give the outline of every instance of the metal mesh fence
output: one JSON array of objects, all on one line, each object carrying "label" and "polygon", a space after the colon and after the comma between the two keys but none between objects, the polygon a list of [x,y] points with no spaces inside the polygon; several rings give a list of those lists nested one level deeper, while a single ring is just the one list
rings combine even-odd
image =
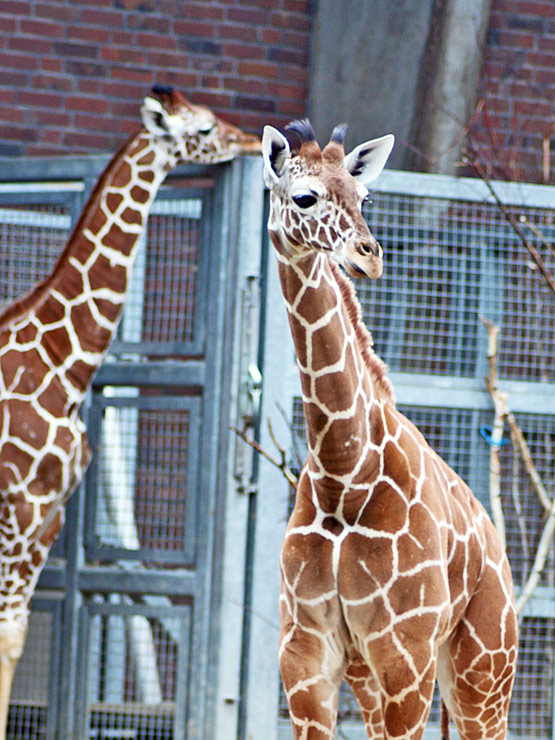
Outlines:
[{"label": "metal mesh fence", "polygon": [[165,202],[165,213],[154,213],[148,223],[148,241],[157,247],[148,251],[145,281],[145,311],[143,319],[143,341],[152,342],[160,341],[191,342],[194,337],[194,321],[197,307],[199,246],[201,237],[200,222],[202,201],[191,201]]},{"label": "metal mesh fence", "polygon": [[[373,195],[373,204],[367,214],[373,232],[385,249],[384,275],[377,282],[357,281],[355,287],[363,312],[363,317],[373,335],[376,350],[394,372],[423,375],[482,379],[487,371],[487,335],[479,317],[483,314],[500,327],[499,375],[502,380],[552,383],[555,379],[555,314],[553,298],[523,244],[495,205],[380,192]],[[555,606],[546,614],[523,617],[520,627],[521,646],[510,719],[510,731],[514,737],[551,738],[555,724],[553,703],[555,638]],[[423,433],[431,445],[466,481],[489,510],[489,448],[482,431],[493,422],[493,410],[442,405],[398,404],[399,408]],[[531,570],[546,515],[507,432],[501,452],[501,487],[509,556],[516,588],[523,586]],[[555,407],[540,413],[515,414],[550,499],[555,498]],[[555,275],[555,255],[546,250],[538,233],[552,241],[555,231],[553,210],[536,208],[511,208],[528,237],[544,258],[548,269]],[[555,546],[552,542],[538,588],[542,595],[555,604]],[[350,688],[344,683],[340,691],[339,722],[362,721]],[[303,460],[306,453],[304,419],[300,397],[294,399],[292,407],[292,431]],[[439,700],[436,694],[429,723],[439,722]],[[280,717],[288,717],[283,691],[280,700]]]},{"label": "metal mesh fence", "polygon": [[124,549],[129,557],[135,552],[144,560],[150,555],[156,559],[173,560],[191,559],[194,551],[194,496],[195,464],[190,464],[191,451],[197,449],[198,441],[197,430],[198,420],[196,411],[199,400],[194,398],[164,399],[138,396],[138,389],[117,389],[120,394],[125,390],[135,392],[135,398],[116,406],[108,398],[102,414],[99,452],[94,462],[96,482],[92,487],[99,492],[96,498],[94,522],[92,526],[95,545],[115,549],[120,556]]},{"label": "metal mesh fence", "polygon": [[23,654],[17,666],[12,687],[7,732],[8,738],[31,740],[48,737],[47,724],[52,720],[50,702],[50,694],[55,668],[52,664],[53,647],[52,641],[55,618],[52,611],[42,609],[40,600],[36,600],[29,618],[28,631]]},{"label": "metal mesh fence", "polygon": [[[199,270],[202,259],[201,246],[206,247],[203,219],[206,204],[202,198],[184,198],[177,200],[159,199],[154,203],[147,223],[146,242],[139,250],[126,300],[121,323],[116,337],[120,341],[136,345],[140,354],[182,354],[191,350],[190,346],[198,342],[199,314],[204,303],[199,284]],[[117,354],[119,350],[117,343],[111,349]]]},{"label": "metal mesh fence", "polygon": [[[393,370],[472,377],[480,363],[477,355],[480,333],[484,332],[479,317],[482,313],[501,326],[499,368],[501,377],[522,380],[553,381],[555,377],[555,314],[549,290],[520,240],[495,205],[383,193],[376,193],[367,215],[373,232],[384,247],[385,264],[383,277],[374,283],[357,281],[357,293],[380,355]],[[545,250],[529,223],[549,241],[555,234],[552,210],[536,208],[512,208],[514,215],[522,223],[529,239],[544,256],[547,268],[555,274],[555,255]]]},{"label": "metal mesh fence", "polygon": [[66,207],[56,205],[26,207],[2,204],[0,200],[0,261],[3,277],[0,281],[0,311],[11,302],[28,292],[35,284],[49,273],[64,246],[70,225],[70,216]]},{"label": "metal mesh fence", "polygon": [[86,653],[88,663],[85,703],[85,726],[83,736],[90,738],[124,738],[158,740],[169,740],[174,738],[176,721],[184,722],[186,698],[183,693],[185,685],[179,675],[180,661],[187,660],[188,643],[183,638],[189,631],[189,609],[182,606],[150,609],[133,604],[128,596],[113,594],[102,600],[98,597],[84,609],[87,636]]},{"label": "metal mesh fence", "polygon": [[[200,253],[199,249],[203,239],[203,210],[206,202],[200,198],[183,198],[156,201],[149,216],[146,233],[147,244],[156,246],[140,249],[126,301],[118,338],[123,341],[136,343],[143,351],[161,343],[168,343],[172,346],[192,344],[195,340],[200,306],[198,281]],[[54,204],[44,205],[20,206],[3,203],[0,199],[0,264],[7,279],[0,279],[0,310],[26,293],[49,274],[66,243],[71,225],[69,207]]]}]

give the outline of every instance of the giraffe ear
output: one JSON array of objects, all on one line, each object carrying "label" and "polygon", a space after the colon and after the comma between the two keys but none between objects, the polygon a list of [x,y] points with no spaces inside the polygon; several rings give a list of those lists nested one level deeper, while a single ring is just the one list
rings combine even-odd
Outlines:
[{"label": "giraffe ear", "polygon": [[385,165],[394,144],[394,137],[391,133],[384,136],[364,143],[356,147],[350,154],[345,157],[344,163],[346,168],[352,176],[364,184],[371,182],[379,175]]},{"label": "giraffe ear", "polygon": [[164,137],[178,138],[184,135],[185,131],[185,124],[179,115],[172,115],[167,112],[159,101],[151,97],[145,97],[141,110],[141,114],[144,126],[151,133],[157,136]]},{"label": "giraffe ear", "polygon": [[285,137],[276,129],[267,125],[264,128],[262,140],[262,149],[264,169],[264,178],[266,185],[270,188],[275,184],[284,173],[287,167],[287,162],[290,152],[290,147]]}]

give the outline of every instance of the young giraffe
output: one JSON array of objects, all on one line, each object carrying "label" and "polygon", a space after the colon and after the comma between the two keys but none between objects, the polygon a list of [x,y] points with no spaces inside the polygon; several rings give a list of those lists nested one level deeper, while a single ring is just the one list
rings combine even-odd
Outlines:
[{"label": "young giraffe", "polygon": [[373,352],[371,337],[365,328],[351,282],[338,268],[337,261],[350,276],[380,277],[383,251],[369,231],[359,208],[368,193],[364,184],[378,176],[394,143],[392,135],[364,143],[345,158],[343,147],[345,126],[335,128],[329,143],[321,152],[308,120],[289,125],[301,141],[300,151],[293,151],[279,131],[265,126],[263,138],[264,178],[272,193],[268,229],[273,245],[299,367],[309,452],[298,483],[294,509],[287,528],[281,556],[280,667],[296,740],[319,740],[334,737],[339,685],[345,676],[357,695],[369,738],[421,738],[429,712],[436,678],[445,704],[463,740],[506,738],[508,707],[516,664],[517,628],[509,563],[486,512],[465,484],[429,446],[416,427],[397,410],[385,366]]},{"label": "young giraffe", "polygon": [[29,294],[8,307],[0,317],[0,558],[0,739],[4,739],[11,680],[25,640],[30,598],[50,549],[61,528],[66,501],[83,476],[91,455],[79,410],[92,379],[106,353],[120,317],[139,238],[155,196],[167,173],[180,162],[215,163],[227,161],[242,153],[260,152],[260,140],[221,120],[205,107],[193,105],[171,88],[156,86],[151,97],[145,98],[141,111],[144,127],[127,141],[104,170],[65,248],[50,275]]}]

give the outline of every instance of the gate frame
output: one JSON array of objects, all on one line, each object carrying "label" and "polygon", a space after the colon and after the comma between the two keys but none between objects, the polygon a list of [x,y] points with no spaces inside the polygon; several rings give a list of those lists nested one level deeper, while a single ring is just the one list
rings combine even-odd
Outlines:
[{"label": "gate frame", "polygon": [[[241,310],[245,285],[260,284],[260,245],[262,229],[262,172],[260,158],[251,155],[220,166],[183,165],[170,174],[158,195],[163,198],[171,188],[178,188],[176,197],[187,197],[191,185],[211,181],[210,240],[200,246],[206,250],[206,284],[211,290],[202,296],[206,307],[204,355],[181,361],[155,360],[148,363],[104,362],[93,380],[93,391],[84,403],[83,414],[93,446],[94,429],[89,428],[88,412],[96,392],[105,385],[175,386],[178,373],[179,385],[205,388],[200,396],[203,430],[201,439],[197,501],[203,511],[198,523],[206,535],[196,552],[197,575],[188,567],[177,570],[154,568],[142,573],[117,569],[117,563],[88,564],[84,542],[86,497],[93,495],[88,475],[69,501],[66,511],[66,523],[56,551],[43,568],[34,600],[39,608],[47,591],[62,597],[59,631],[59,686],[56,706],[50,705],[48,738],[63,737],[83,740],[80,715],[86,681],[79,666],[86,627],[82,618],[91,594],[113,593],[192,596],[193,607],[190,664],[186,682],[190,684],[188,729],[180,732],[199,737],[236,736],[239,707],[244,584],[244,543],[248,500],[235,477],[236,445],[228,429],[231,424],[242,427],[249,397],[239,341],[244,332],[258,341],[258,302],[248,317],[252,326],[245,328]],[[75,224],[96,181],[111,157],[95,155],[83,157],[0,159],[0,199],[7,204],[71,203],[71,228]],[[248,479],[255,456],[242,454]],[[155,613],[150,606],[138,610]],[[116,341],[110,351],[118,352]]]}]

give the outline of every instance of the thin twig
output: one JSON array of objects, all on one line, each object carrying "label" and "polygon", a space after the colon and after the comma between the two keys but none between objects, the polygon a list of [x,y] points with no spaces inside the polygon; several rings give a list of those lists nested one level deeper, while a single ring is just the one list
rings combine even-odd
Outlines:
[{"label": "thin twig", "polygon": [[554,499],[540,539],[533,567],[529,577],[517,601],[516,606],[517,615],[521,613],[525,605],[530,598],[537,585],[547,557],[551,540],[555,532],[555,499]]},{"label": "thin twig", "polygon": [[493,123],[490,116],[488,107],[486,102],[483,109],[483,116],[492,146],[497,165],[507,180],[510,180],[509,174],[506,169],[504,164],[501,159],[497,138],[494,131]]},{"label": "thin twig", "polygon": [[551,509],[552,503],[549,497],[532,459],[528,445],[520,428],[512,412],[507,408],[506,419],[519,450],[528,474],[530,478],[535,491],[542,506],[548,513]]},{"label": "thin twig", "polygon": [[[286,464],[282,454],[281,462],[275,459],[255,440],[247,436],[245,432],[240,430],[234,426],[230,426],[230,429],[236,433],[239,437],[254,449],[268,461],[280,470],[291,486],[296,487],[298,483],[298,479]],[[282,448],[277,445],[280,452],[282,452]]]},{"label": "thin twig", "polygon": [[303,467],[303,459],[300,453],[297,440],[297,435],[294,430],[292,421],[289,420],[282,406],[278,402],[276,405],[283,418],[289,429],[291,435],[291,439],[296,460],[296,463],[299,470]]},{"label": "thin twig", "polygon": [[532,223],[529,220],[523,213],[519,218],[520,222],[525,224],[534,234],[540,241],[543,246],[549,251],[554,258],[555,256],[555,249],[551,243],[547,241],[547,240],[541,231]]},{"label": "thin twig", "polygon": [[[516,604],[517,615],[521,613],[537,585],[547,557],[551,540],[555,532],[555,500],[550,500],[535,467],[527,444],[514,416],[508,409],[507,396],[498,390],[497,383],[497,367],[496,369],[498,327],[483,316],[482,320],[488,331],[488,359],[490,366],[490,378],[485,378],[486,384],[494,403],[496,419],[499,411],[498,407],[504,407],[504,416],[509,422],[514,446],[518,448],[526,468],[544,508],[548,503],[548,516],[544,526],[532,568],[519,597]],[[494,506],[501,502],[497,500],[496,484],[500,482],[495,476],[496,471],[495,466],[499,458],[493,455],[493,449],[498,446],[493,444],[490,460],[491,467],[490,484],[494,490],[489,492],[492,503],[492,512],[495,524],[498,513],[494,510]],[[523,525],[522,516],[522,511],[518,513],[519,525]],[[495,427],[492,433],[492,441],[502,441],[494,439]]]},{"label": "thin twig", "polygon": [[512,477],[511,493],[521,539],[521,543],[523,556],[523,564],[522,583],[525,584],[528,576],[528,563],[530,556],[523,509],[521,504],[519,488],[519,476],[520,463],[519,448],[517,442],[513,433],[511,431],[511,440],[513,449],[511,479]]},{"label": "thin twig", "polygon": [[472,165],[476,172],[483,181],[487,187],[499,208],[506,219],[510,224],[538,267],[549,287],[555,295],[555,281],[547,269],[541,257],[533,245],[523,232],[514,216],[501,200],[494,189],[490,180],[477,159],[469,150],[464,150],[463,154],[467,162]]},{"label": "thin twig", "polygon": [[349,740],[348,736],[345,733],[342,729],[340,722],[339,721],[336,727],[336,731],[340,738],[344,740]]}]

